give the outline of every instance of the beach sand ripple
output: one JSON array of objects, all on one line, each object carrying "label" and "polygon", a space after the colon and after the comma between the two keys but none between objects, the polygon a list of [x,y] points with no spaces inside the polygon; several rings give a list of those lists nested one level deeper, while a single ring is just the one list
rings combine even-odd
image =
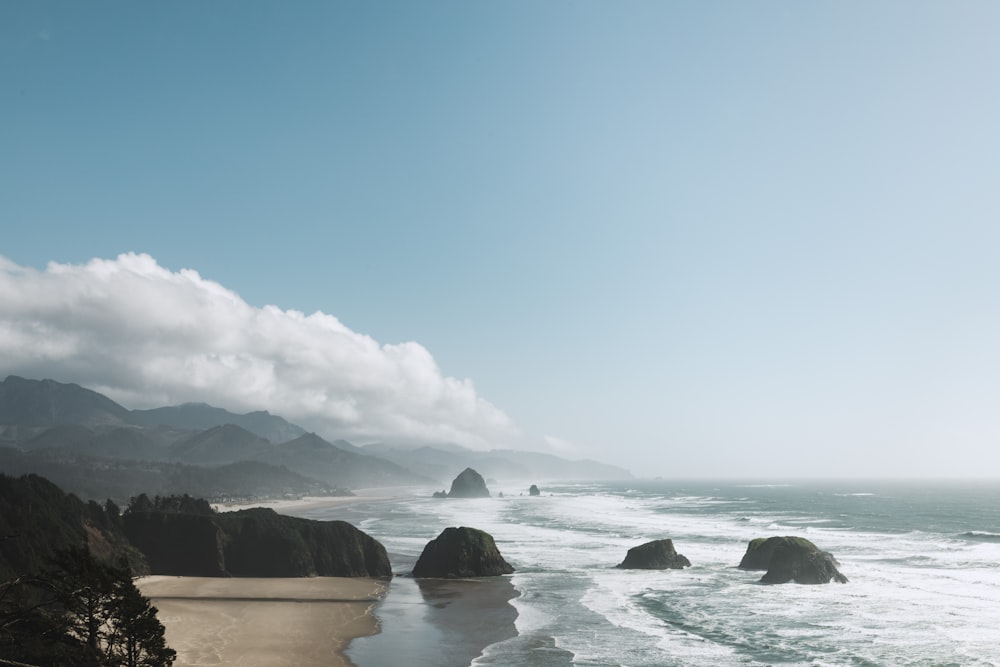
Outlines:
[{"label": "beach sand ripple", "polygon": [[378,623],[371,610],[386,591],[387,583],[377,579],[325,577],[285,579],[219,578],[152,576],[139,579],[137,585],[159,610],[158,617],[164,625],[167,644],[177,652],[176,667],[199,667],[213,665],[239,665],[249,667],[318,666],[353,667],[343,653],[350,639],[378,633]]}]

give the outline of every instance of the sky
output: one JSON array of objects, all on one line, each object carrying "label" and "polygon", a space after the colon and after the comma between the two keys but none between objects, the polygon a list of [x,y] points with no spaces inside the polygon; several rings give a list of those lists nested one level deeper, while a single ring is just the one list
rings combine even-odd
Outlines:
[{"label": "sky", "polygon": [[0,372],[96,388],[131,409],[199,400],[236,411],[267,409],[332,439],[527,449],[621,464],[642,477],[1000,477],[1000,5],[994,2],[662,2],[535,1],[92,3],[7,0],[0,7]]}]

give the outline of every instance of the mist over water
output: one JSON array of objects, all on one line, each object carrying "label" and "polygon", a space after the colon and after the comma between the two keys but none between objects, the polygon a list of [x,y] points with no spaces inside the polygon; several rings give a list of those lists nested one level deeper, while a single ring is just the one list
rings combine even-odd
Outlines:
[{"label": "mist over water", "polygon": [[[517,637],[490,645],[475,665],[619,665],[628,667],[674,665],[1000,665],[996,628],[1000,627],[1000,485],[993,483],[816,482],[775,485],[663,481],[620,484],[542,485],[542,497],[528,497],[527,484],[490,487],[506,497],[474,500],[434,500],[422,495],[385,503],[366,503],[309,514],[310,518],[342,518],[353,522],[387,546],[396,572],[407,572],[426,543],[447,526],[470,525],[491,532],[505,558],[518,569],[510,580],[521,595],[510,602],[518,610]],[[849,584],[764,586],[756,583],[762,573],[736,570],[750,538],[800,534],[836,556]],[[615,569],[630,547],[667,537],[693,564],[683,571],[640,571]],[[350,655],[362,667],[365,643],[392,642],[392,618],[386,618],[381,635],[356,641]]]}]

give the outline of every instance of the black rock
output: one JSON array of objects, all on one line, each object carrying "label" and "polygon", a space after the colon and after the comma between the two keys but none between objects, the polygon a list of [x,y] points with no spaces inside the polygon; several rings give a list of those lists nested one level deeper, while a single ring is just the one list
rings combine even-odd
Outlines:
[{"label": "black rock", "polygon": [[448,496],[451,498],[467,498],[490,497],[490,493],[483,478],[478,472],[471,468],[466,468],[463,472],[458,475],[452,483]]},{"label": "black rock", "polygon": [[412,571],[413,577],[458,578],[492,576],[514,573],[514,568],[503,559],[491,535],[478,529],[466,527],[448,527],[438,537],[427,544]]},{"label": "black rock", "polygon": [[540,491],[536,484],[532,484],[529,489],[529,495],[532,496],[538,496],[540,495]]},{"label": "black rock", "polygon": [[270,509],[254,508],[235,512],[207,515],[158,512],[129,512],[123,517],[125,533],[133,544],[145,555],[153,574],[204,576],[291,577],[313,576],[370,577],[388,577],[393,575],[384,546],[359,529],[344,521],[317,521],[280,515]]},{"label": "black rock", "polygon": [[690,561],[684,556],[677,553],[671,539],[662,539],[649,542],[639,546],[629,549],[623,562],[616,567],[624,569],[682,569],[691,565]]},{"label": "black rock", "polygon": [[836,569],[837,562],[830,553],[821,550],[809,540],[799,537],[787,536],[751,539],[739,568],[751,570],[767,570],[759,582],[770,584],[786,583],[792,581],[803,584],[825,584],[830,582],[847,583],[847,578]]}]

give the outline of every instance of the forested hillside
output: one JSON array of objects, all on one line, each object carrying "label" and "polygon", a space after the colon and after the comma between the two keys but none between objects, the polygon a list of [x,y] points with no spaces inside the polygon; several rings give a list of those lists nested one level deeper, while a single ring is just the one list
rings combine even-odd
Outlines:
[{"label": "forested hillside", "polygon": [[84,503],[36,474],[15,478],[0,474],[0,663],[45,666],[79,665],[84,666],[110,665],[159,667],[171,665],[176,654],[165,645],[163,626],[156,617],[156,611],[134,586],[133,575],[148,571],[144,557],[124,538],[119,508],[109,501],[104,507],[95,502]]}]

